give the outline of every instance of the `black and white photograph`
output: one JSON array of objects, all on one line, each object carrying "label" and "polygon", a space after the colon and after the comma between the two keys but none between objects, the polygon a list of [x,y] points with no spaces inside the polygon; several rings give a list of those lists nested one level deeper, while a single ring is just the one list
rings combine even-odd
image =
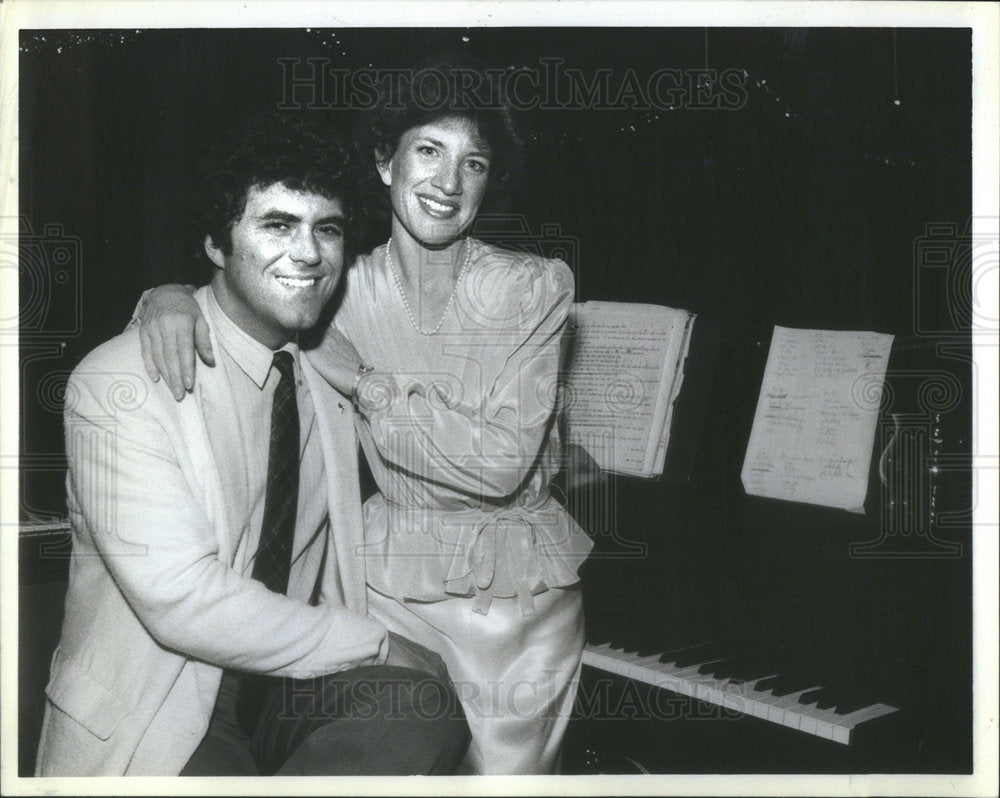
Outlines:
[{"label": "black and white photograph", "polygon": [[998,381],[997,5],[989,3],[238,3],[4,3],[0,244],[3,289],[2,774],[3,794],[718,794],[997,795],[997,385]]}]

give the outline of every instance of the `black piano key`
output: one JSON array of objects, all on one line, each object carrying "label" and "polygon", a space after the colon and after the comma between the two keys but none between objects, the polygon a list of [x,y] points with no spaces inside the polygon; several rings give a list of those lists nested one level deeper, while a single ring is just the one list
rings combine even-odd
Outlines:
[{"label": "black piano key", "polygon": [[[594,645],[608,644],[612,649],[633,653],[641,657],[656,656],[658,651],[664,651],[658,657],[660,662],[679,669],[697,665],[698,675],[750,686],[755,692],[768,692],[775,697],[784,697],[828,680],[833,684],[836,680],[828,674],[812,674],[804,680],[799,674],[807,672],[805,668],[793,668],[791,673],[783,670],[794,664],[794,659],[779,641],[717,639],[701,636],[663,650],[663,645],[636,630],[626,628],[622,623],[612,631],[589,636],[589,642]],[[855,680],[848,674],[840,674],[847,677],[842,684],[836,679],[837,690],[826,687],[811,690],[798,698],[797,703],[804,706],[813,706],[843,715],[884,700],[861,688],[856,689]]]},{"label": "black piano key", "polygon": [[845,715],[868,706],[880,703],[887,703],[892,705],[892,701],[888,701],[869,685],[863,685],[852,683],[841,690],[841,699],[837,701],[835,712],[840,715]]},{"label": "black piano key", "polygon": [[769,662],[766,657],[756,653],[746,653],[732,659],[728,662],[721,665],[713,674],[720,679],[729,679],[738,684],[747,683],[753,683],[765,677],[775,674],[776,669],[773,662]]},{"label": "black piano key", "polygon": [[839,689],[829,687],[825,687],[816,697],[815,706],[820,709],[832,709],[836,706],[838,702],[842,701],[846,698]]},{"label": "black piano key", "polygon": [[835,707],[837,714],[843,715],[873,704],[882,703],[892,704],[892,700],[886,701],[882,691],[878,685],[858,674],[850,673],[842,681],[838,679],[837,684],[840,695]]},{"label": "black piano key", "polygon": [[803,694],[798,701],[805,706],[816,704],[821,699],[827,688],[819,687]]},{"label": "black piano key", "polygon": [[773,674],[761,679],[754,684],[754,690],[760,692],[764,692],[769,690],[783,677],[778,674]]},{"label": "black piano key", "polygon": [[725,677],[719,676],[719,672],[731,662],[731,658],[724,657],[717,660],[707,662],[698,669],[698,674],[713,676],[720,679]]},{"label": "black piano key", "polygon": [[[736,673],[746,670],[754,659],[746,650],[730,643],[720,647],[714,652],[714,656],[709,657],[699,669],[699,674],[712,676],[720,680],[727,679]],[[768,674],[761,672],[762,676]]]},{"label": "black piano key", "polygon": [[699,673],[712,676],[720,680],[730,678],[738,665],[738,661],[734,658],[727,658],[715,663],[709,663],[701,669],[699,669]]},{"label": "black piano key", "polygon": [[703,664],[699,669],[699,674],[713,676],[718,679],[726,679],[734,670],[745,668],[751,660],[745,647],[736,642],[730,640],[717,643],[710,656],[706,657]]},{"label": "black piano key", "polygon": [[713,642],[709,642],[702,646],[692,648],[684,652],[678,653],[674,660],[675,667],[682,668],[717,659],[719,654],[719,646]]},{"label": "black piano key", "polygon": [[[849,679],[847,685],[837,684],[832,687],[821,687],[809,690],[796,698],[796,705],[803,709],[818,709],[827,711],[824,717],[835,724],[837,718],[846,716],[858,710],[880,703],[887,703],[869,686],[858,684]],[[774,695],[782,695],[786,685],[774,688]],[[794,692],[810,685],[802,685],[789,692]]]},{"label": "black piano key", "polygon": [[835,710],[836,714],[841,715],[846,715],[858,710],[880,702],[871,698],[871,697],[862,693],[853,695],[845,698],[837,703]]},{"label": "black piano key", "polygon": [[[814,681],[804,680],[798,676],[788,675],[783,675],[774,680],[769,688],[772,694],[777,697],[781,697],[810,688],[815,685]],[[760,689],[758,682],[755,689]]]},{"label": "black piano key", "polygon": [[837,716],[844,716],[863,708],[882,702],[869,691],[863,689],[855,691],[851,690],[845,690],[839,686],[835,688],[823,687],[808,692],[799,697],[798,702],[800,706],[828,710],[831,721]]},{"label": "black piano key", "polygon": [[703,639],[695,643],[671,648],[663,651],[659,658],[659,663],[668,664],[673,662],[680,656],[684,656],[685,654],[694,650],[702,650],[711,644],[710,640]]},{"label": "black piano key", "polygon": [[761,663],[756,669],[748,670],[741,675],[735,675],[729,678],[731,681],[738,684],[754,685],[763,678],[773,673],[774,668],[770,668]]}]

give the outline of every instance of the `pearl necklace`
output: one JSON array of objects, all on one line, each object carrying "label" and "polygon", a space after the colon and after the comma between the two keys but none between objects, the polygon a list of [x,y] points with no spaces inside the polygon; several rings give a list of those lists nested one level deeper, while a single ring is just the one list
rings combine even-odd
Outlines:
[{"label": "pearl necklace", "polygon": [[453,303],[459,285],[470,263],[472,246],[471,241],[466,240],[466,254],[465,259],[453,286],[444,310],[435,327],[431,331],[426,331],[419,326],[416,320],[392,258],[391,249],[392,240],[391,236],[386,246],[386,261],[394,282],[401,297],[409,320],[415,331],[424,336],[430,336],[436,334],[440,329]]}]

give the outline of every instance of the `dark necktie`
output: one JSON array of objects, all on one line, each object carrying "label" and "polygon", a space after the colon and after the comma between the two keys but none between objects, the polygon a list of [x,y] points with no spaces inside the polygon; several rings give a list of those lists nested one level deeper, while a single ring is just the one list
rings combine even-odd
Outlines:
[{"label": "dark necktie", "polygon": [[[298,499],[299,467],[299,419],[296,397],[292,355],[285,350],[274,354],[273,366],[281,374],[273,398],[267,480],[263,520],[252,576],[272,591],[284,594],[287,590]],[[256,674],[242,674],[236,704],[236,713],[240,726],[251,737],[268,689],[274,680]],[[243,621],[251,625],[254,619],[248,618]]]},{"label": "dark necktie", "polygon": [[298,499],[299,467],[299,419],[297,407],[292,355],[285,350],[274,354],[273,366],[281,375],[273,397],[265,504],[259,543],[252,573],[253,578],[261,582],[272,591],[284,594],[287,589]]}]

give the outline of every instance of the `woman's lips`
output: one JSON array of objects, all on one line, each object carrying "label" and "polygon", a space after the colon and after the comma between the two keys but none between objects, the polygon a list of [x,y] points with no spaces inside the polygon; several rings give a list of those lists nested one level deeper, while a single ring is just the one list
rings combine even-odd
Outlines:
[{"label": "woman's lips", "polygon": [[457,203],[447,201],[443,201],[422,195],[418,195],[417,198],[424,210],[428,213],[436,218],[440,218],[444,219],[452,217],[458,213],[459,207]]}]

